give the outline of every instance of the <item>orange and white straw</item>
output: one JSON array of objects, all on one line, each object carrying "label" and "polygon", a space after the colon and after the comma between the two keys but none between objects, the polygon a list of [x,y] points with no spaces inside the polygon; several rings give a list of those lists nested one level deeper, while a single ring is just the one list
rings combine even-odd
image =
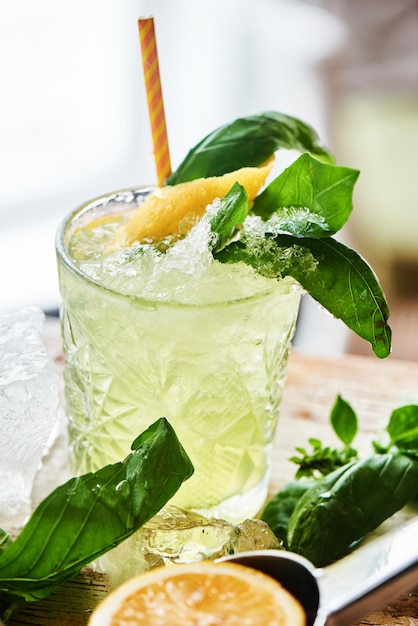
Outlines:
[{"label": "orange and white straw", "polygon": [[171,166],[166,125],[164,108],[160,78],[154,23],[153,18],[140,18],[138,24],[145,83],[151,128],[154,151],[154,156],[157,173],[158,185],[161,186],[171,173]]}]

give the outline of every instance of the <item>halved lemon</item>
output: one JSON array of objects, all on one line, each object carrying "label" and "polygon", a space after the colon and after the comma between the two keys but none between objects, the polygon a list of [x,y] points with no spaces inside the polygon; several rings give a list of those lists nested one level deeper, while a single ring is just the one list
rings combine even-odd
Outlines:
[{"label": "halved lemon", "polygon": [[277,582],[266,574],[236,563],[215,563],[208,560],[197,563],[176,565],[171,567],[160,567],[130,579],[112,592],[97,607],[89,619],[88,626],[224,626],[304,626],[306,622],[304,612],[298,601]]},{"label": "halved lemon", "polygon": [[118,241],[123,245],[129,245],[136,241],[145,241],[158,242],[171,235],[184,235],[189,231],[203,214],[207,206],[217,197],[221,198],[225,196],[237,180],[246,190],[249,198],[250,206],[265,181],[273,166],[274,156],[265,165],[258,167],[245,167],[218,177],[201,178],[171,186],[161,187],[151,194],[117,234]]}]

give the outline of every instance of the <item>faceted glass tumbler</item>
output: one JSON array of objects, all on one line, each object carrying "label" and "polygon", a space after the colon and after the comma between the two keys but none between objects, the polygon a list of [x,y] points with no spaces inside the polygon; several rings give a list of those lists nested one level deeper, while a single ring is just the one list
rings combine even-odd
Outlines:
[{"label": "faceted glass tumbler", "polygon": [[80,474],[123,459],[136,436],[159,417],[167,417],[195,467],[194,475],[182,485],[170,504],[207,515],[236,522],[255,515],[263,505],[268,489],[271,446],[276,428],[289,354],[300,302],[300,291],[292,279],[274,280],[266,291],[248,297],[209,304],[147,301],[140,297],[118,293],[85,274],[78,261],[70,256],[67,247],[70,236],[76,229],[113,212],[120,213],[136,207],[150,190],[131,189],[103,196],[82,206],[64,221],[56,236],[60,287],[63,301],[61,315],[65,357],[65,387],[71,462],[74,471]]}]

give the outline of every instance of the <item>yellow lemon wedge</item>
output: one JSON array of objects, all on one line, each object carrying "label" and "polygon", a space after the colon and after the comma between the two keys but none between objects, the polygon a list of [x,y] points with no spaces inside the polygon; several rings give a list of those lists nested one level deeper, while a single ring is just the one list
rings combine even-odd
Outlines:
[{"label": "yellow lemon wedge", "polygon": [[135,241],[144,241],[157,242],[169,236],[176,235],[184,235],[190,230],[203,214],[207,206],[217,198],[221,198],[225,196],[237,180],[246,190],[248,195],[250,206],[265,181],[273,166],[274,157],[261,167],[245,167],[218,177],[201,178],[171,186],[162,187],[153,192],[126,223],[121,227],[116,235],[119,245],[129,245]]},{"label": "yellow lemon wedge", "polygon": [[197,563],[176,565],[172,567],[160,567],[130,579],[112,592],[96,607],[89,620],[88,626],[168,626],[182,626],[186,624],[222,626],[304,626],[306,622],[305,614],[299,602],[275,580],[267,575],[245,566],[234,563],[215,563],[208,560]]}]

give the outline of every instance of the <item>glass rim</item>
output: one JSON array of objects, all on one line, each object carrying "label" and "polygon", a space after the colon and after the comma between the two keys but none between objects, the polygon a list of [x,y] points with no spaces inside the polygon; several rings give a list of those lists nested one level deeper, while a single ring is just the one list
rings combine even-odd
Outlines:
[{"label": "glass rim", "polygon": [[[131,202],[138,196],[152,193],[157,187],[152,185],[123,188],[97,196],[79,205],[65,216],[58,225],[55,237],[55,249],[58,260],[69,270],[85,282],[110,294],[114,297],[128,299],[135,302],[148,304],[154,306],[194,309],[212,308],[242,304],[274,295],[278,286],[286,277],[280,280],[276,280],[272,286],[247,296],[212,302],[200,303],[190,303],[173,300],[154,299],[132,294],[124,293],[108,287],[98,280],[82,271],[68,252],[66,244],[66,236],[73,222],[94,210],[114,202],[127,203]],[[297,282],[293,280],[296,293]]]}]

